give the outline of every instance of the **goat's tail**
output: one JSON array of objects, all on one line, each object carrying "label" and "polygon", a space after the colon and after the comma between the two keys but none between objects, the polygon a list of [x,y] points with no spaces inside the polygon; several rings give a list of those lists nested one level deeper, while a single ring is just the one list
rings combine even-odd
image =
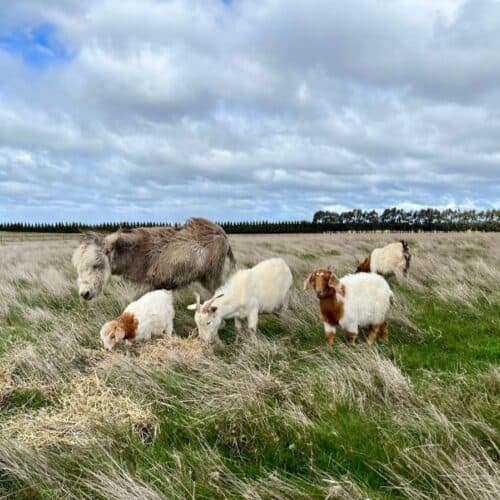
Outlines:
[{"label": "goat's tail", "polygon": [[409,248],[408,243],[403,240],[401,240],[401,241],[403,248],[403,256],[405,260],[405,266],[403,270],[404,277],[405,276],[406,276],[408,272],[410,266],[411,256]]},{"label": "goat's tail", "polygon": [[229,258],[231,265],[231,266],[233,269],[237,267],[236,266],[237,263],[232,250],[231,246],[229,244],[227,252],[227,257]]}]

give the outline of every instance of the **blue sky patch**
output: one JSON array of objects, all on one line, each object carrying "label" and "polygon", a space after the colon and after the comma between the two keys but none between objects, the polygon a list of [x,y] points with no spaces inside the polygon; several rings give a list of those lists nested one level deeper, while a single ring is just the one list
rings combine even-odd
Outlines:
[{"label": "blue sky patch", "polygon": [[56,28],[49,24],[43,24],[35,27],[29,27],[17,29],[5,34],[0,34],[0,49],[21,57],[26,64],[33,67],[42,68],[69,58],[69,53],[57,36]]}]

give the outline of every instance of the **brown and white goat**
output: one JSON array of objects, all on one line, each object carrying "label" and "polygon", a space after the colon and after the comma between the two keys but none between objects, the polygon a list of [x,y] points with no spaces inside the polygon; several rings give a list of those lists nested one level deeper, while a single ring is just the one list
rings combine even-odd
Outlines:
[{"label": "brown and white goat", "polygon": [[310,274],[304,283],[304,291],[313,287],[320,302],[320,316],[324,326],[326,341],[331,345],[335,337],[337,324],[346,331],[348,341],[354,345],[358,334],[358,328],[368,326],[369,330],[366,343],[372,344],[378,336],[384,341],[388,341],[388,332],[385,318],[393,297],[392,291],[384,278],[374,273],[350,274],[338,279],[330,269],[318,268]]}]

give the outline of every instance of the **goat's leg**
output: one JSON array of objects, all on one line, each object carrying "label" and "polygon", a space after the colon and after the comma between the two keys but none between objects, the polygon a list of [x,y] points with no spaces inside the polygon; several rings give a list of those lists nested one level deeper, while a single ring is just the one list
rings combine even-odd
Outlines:
[{"label": "goat's leg", "polygon": [[346,337],[349,344],[354,345],[355,345],[358,334],[357,332],[346,332]]},{"label": "goat's leg", "polygon": [[336,332],[335,326],[328,324],[330,323],[324,322],[325,338],[327,343],[330,345],[332,344],[335,338]]},{"label": "goat's leg", "polygon": [[389,338],[389,331],[388,333],[387,323],[384,321],[380,326],[379,333],[379,337],[380,341],[384,342],[388,342]]},{"label": "goat's leg", "polygon": [[368,345],[371,345],[376,340],[380,325],[376,324],[371,324],[370,326],[369,324],[369,329],[366,341]]},{"label": "goat's leg", "polygon": [[278,311],[278,315],[279,317],[283,317],[287,310],[288,310],[290,298],[290,293],[287,293],[283,302],[283,303]]},{"label": "goat's leg", "polygon": [[255,339],[256,337],[257,328],[258,320],[258,309],[253,309],[248,315],[247,322],[248,320],[248,330],[250,338]]},{"label": "goat's leg", "polygon": [[235,327],[236,333],[235,342],[237,343],[241,341],[242,339],[242,332],[243,324],[240,318],[234,318]]},{"label": "goat's leg", "polygon": [[168,336],[172,336],[173,334],[173,329],[174,325],[173,324],[173,320],[169,320],[167,326],[165,330],[165,334]]}]

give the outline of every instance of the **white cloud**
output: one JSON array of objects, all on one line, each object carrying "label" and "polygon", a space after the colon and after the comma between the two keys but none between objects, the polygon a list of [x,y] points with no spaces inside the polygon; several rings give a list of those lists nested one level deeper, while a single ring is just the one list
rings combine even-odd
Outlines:
[{"label": "white cloud", "polygon": [[0,22],[0,37],[16,29],[49,23],[71,57],[42,68],[29,67],[19,54],[0,44],[0,72],[3,77],[0,99],[0,187],[8,196],[0,208],[0,218],[114,220],[151,218],[178,221],[196,213],[217,219],[282,218],[309,218],[315,210],[328,207],[441,206],[450,205],[488,207],[498,204],[500,105],[500,24],[497,0],[425,2],[414,0],[329,2],[236,0],[228,7],[222,1],[90,0],[85,2],[29,0],[23,3],[6,0],[8,14]]}]

